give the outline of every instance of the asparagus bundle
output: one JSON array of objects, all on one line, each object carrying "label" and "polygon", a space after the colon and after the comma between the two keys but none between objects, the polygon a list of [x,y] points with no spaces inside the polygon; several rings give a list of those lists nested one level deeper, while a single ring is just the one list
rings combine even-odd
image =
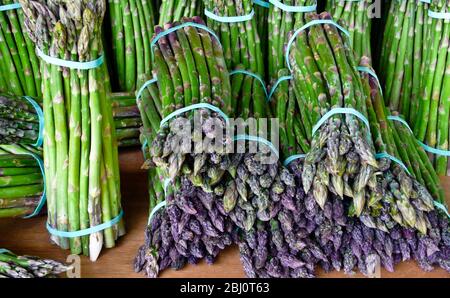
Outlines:
[{"label": "asparagus bundle", "polygon": [[[44,159],[45,163],[49,230],[68,231],[84,230],[110,221],[121,214],[119,165],[118,154],[112,110],[106,95],[110,88],[105,65],[85,70],[62,67],[42,61],[41,72],[44,78],[42,88],[43,92],[45,121]],[[41,51],[54,58],[83,62],[97,60],[103,53],[101,38],[101,28],[106,6],[105,1],[76,1],[62,2],[46,1],[38,2],[21,0],[32,38]],[[51,241],[64,249],[70,248],[72,253],[89,255],[92,261],[97,259],[103,246],[113,247],[117,238],[124,234],[123,220],[117,224],[104,230],[80,237],[66,238],[52,235]]]},{"label": "asparagus bundle", "polygon": [[[209,27],[213,29],[218,35],[222,44],[226,66],[231,70],[242,64],[245,69],[263,78],[265,73],[261,40],[258,31],[257,17],[254,16],[249,20],[237,22],[221,22],[209,17],[207,21]],[[218,1],[210,1],[204,1],[206,9],[217,16],[244,16],[249,15],[254,12],[252,0]],[[260,83],[255,82],[255,85]]]},{"label": "asparagus bundle", "polygon": [[341,21],[350,33],[350,42],[354,50],[358,59],[363,56],[371,58],[371,37],[372,19],[370,7],[374,4],[373,0],[352,1],[338,0],[327,0],[327,9],[332,15],[335,20]]},{"label": "asparagus bundle", "polygon": [[32,145],[37,144],[40,136],[40,121],[38,113],[33,105],[29,101],[22,97],[0,94],[0,144],[30,144]]},{"label": "asparagus bundle", "polygon": [[[411,124],[414,124],[414,132],[417,138],[425,143],[430,147],[449,152],[449,126],[450,96],[450,48],[449,44],[450,26],[450,19],[442,19],[434,16],[429,18],[424,50],[422,56],[422,77],[419,96],[420,102],[418,111],[416,116]],[[439,175],[447,175],[448,161],[447,156],[436,154],[433,159],[436,170]],[[439,1],[433,1],[429,8],[430,12],[440,13],[438,12],[450,13],[450,1],[441,0]]]},{"label": "asparagus bundle", "polygon": [[5,250],[0,253],[0,278],[42,278],[47,277],[49,278],[54,277],[69,270],[71,268],[59,262],[49,259],[42,259],[32,256],[19,256],[11,252]]},{"label": "asparagus bundle", "polygon": [[[268,21],[268,29],[269,33],[268,40],[268,76],[272,85],[278,78],[278,71],[284,68],[286,64],[284,52],[285,51],[285,47],[289,39],[288,34],[289,32],[300,28],[306,23],[305,18],[305,13],[301,12],[291,12],[280,9],[278,6],[270,5]],[[284,5],[302,7],[312,7],[316,4],[316,0],[285,0],[287,1],[282,1]]]},{"label": "asparagus bundle", "polygon": [[23,217],[33,214],[41,201],[44,187],[44,183],[42,173],[37,160],[30,155],[30,152],[41,159],[42,154],[39,150],[25,148],[18,145],[0,145],[0,218]]},{"label": "asparagus bundle", "polygon": [[118,80],[113,82],[113,86],[118,89],[114,91],[129,92],[134,92],[146,81],[151,77],[151,56],[150,41],[154,33],[154,26],[156,23],[155,7],[153,1],[147,0],[129,0],[125,1],[113,0],[109,0],[109,13],[110,17],[108,21],[111,25],[111,32],[112,52],[112,76]]},{"label": "asparagus bundle", "polygon": [[183,17],[191,18],[195,16],[203,16],[203,4],[201,0],[190,0],[186,1],[180,0],[163,0],[159,8],[159,19],[158,23],[160,27],[167,23],[171,23],[175,21],[181,21]]},{"label": "asparagus bundle", "polygon": [[139,138],[140,134],[140,129],[142,125],[142,121],[140,115],[139,110],[136,105],[136,100],[134,95],[130,93],[112,93],[111,96],[114,120],[116,131],[116,136],[118,143],[119,147],[134,146],[140,144]]},{"label": "asparagus bundle", "polygon": [[432,24],[428,14],[429,5],[423,1],[417,0],[415,1],[391,1],[388,15],[384,31],[383,45],[381,53],[380,63],[378,68],[383,86],[387,106],[393,111],[398,111],[406,118],[409,123],[413,123],[417,120],[420,98],[423,91],[421,84],[424,71],[429,65],[426,60],[430,45],[429,40],[429,29]]},{"label": "asparagus bundle", "polygon": [[[35,48],[31,38],[26,33],[31,24],[25,19],[22,9],[19,8],[0,12],[0,91],[16,95],[26,95],[41,99],[42,95],[41,88],[41,77],[39,69],[39,61],[35,53]],[[6,5],[15,3],[17,1],[9,0],[1,0],[0,5]]]}]

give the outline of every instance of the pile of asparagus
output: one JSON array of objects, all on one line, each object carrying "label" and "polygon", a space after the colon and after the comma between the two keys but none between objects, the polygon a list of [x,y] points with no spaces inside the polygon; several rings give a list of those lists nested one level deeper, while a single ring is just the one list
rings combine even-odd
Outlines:
[{"label": "pile of asparagus", "polygon": [[0,145],[0,218],[24,217],[33,213],[39,204],[43,193],[44,185],[43,176],[37,160],[30,155],[30,153],[34,154],[37,158],[42,158],[42,152],[29,146],[11,145]]},{"label": "pile of asparagus", "polygon": [[139,138],[140,134],[140,130],[142,123],[139,110],[136,104],[136,99],[133,93],[112,93],[111,96],[112,108],[114,120],[116,131],[116,136],[119,147],[124,147],[135,146],[140,144]]},{"label": "pile of asparagus", "polygon": [[369,15],[375,11],[370,9],[374,4],[375,1],[371,0],[354,1],[336,0],[328,0],[326,4],[328,13],[329,11],[335,20],[339,20],[348,30],[351,36],[350,41],[352,47],[355,52],[358,59],[363,56],[371,58],[371,38],[372,20],[375,16]]},{"label": "pile of asparagus", "polygon": [[[22,9],[19,8],[0,12],[0,92],[4,92],[16,95],[28,95],[40,99],[42,94],[40,86],[41,82],[41,76],[39,68],[39,61],[35,53],[35,48],[31,38],[26,33],[31,24],[25,18]],[[0,0],[0,6],[3,5],[13,4],[17,2],[13,0]]]},{"label": "pile of asparagus", "polygon": [[[42,60],[41,64],[43,99],[43,107],[45,118],[45,138],[43,147],[45,166],[47,195],[48,225],[52,228],[61,231],[79,231],[108,222],[120,214],[121,207],[120,182],[118,159],[118,153],[112,109],[112,105],[108,103],[107,94],[110,90],[106,67],[104,63],[98,67],[87,70],[80,70],[58,66]],[[101,29],[106,7],[105,1],[82,1],[78,0],[65,2],[43,1],[38,2],[22,0],[21,2],[29,27],[29,34],[41,51],[51,57],[80,62],[96,60],[103,54]],[[71,249],[72,253],[89,255],[92,261],[97,259],[103,246],[113,247],[117,238],[125,233],[123,221],[112,227],[86,236],[70,238],[51,236],[51,241],[64,249]]]},{"label": "pile of asparagus", "polygon": [[111,40],[112,46],[112,74],[114,91],[127,92],[135,92],[146,81],[151,78],[151,58],[150,41],[154,33],[154,27],[156,23],[156,9],[154,1],[144,0],[132,0],[128,1],[108,0],[109,16],[107,23],[111,24],[111,37],[106,40]]},{"label": "pile of asparagus", "polygon": [[38,114],[36,110],[29,101],[22,97],[0,94],[0,144],[28,144],[32,145],[37,144],[39,138],[40,128],[40,123]]},{"label": "pile of asparagus", "polygon": [[29,256],[20,256],[8,251],[0,252],[0,278],[51,278],[56,277],[70,269],[71,268],[59,262],[49,259],[41,259],[37,257]]},{"label": "pile of asparagus", "polygon": [[432,19],[428,17],[429,5],[423,1],[394,1],[390,3],[389,11],[385,26],[382,51],[378,69],[383,86],[387,106],[393,111],[398,111],[412,124],[417,118],[420,100],[423,91],[422,86],[422,74],[430,65],[425,63],[428,55],[427,53],[430,46],[429,34],[432,23]]}]

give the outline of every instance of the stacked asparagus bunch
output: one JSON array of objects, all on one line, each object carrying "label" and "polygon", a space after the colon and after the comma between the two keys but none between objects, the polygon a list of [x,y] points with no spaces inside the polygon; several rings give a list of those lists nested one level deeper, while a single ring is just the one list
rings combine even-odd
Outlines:
[{"label": "stacked asparagus bunch", "polygon": [[32,153],[41,158],[43,153],[31,147],[23,147],[19,145],[0,145],[0,218],[23,217],[32,214],[40,203],[43,192],[44,186],[43,176],[37,160],[28,154]]},{"label": "stacked asparagus bunch", "polygon": [[409,123],[413,123],[418,119],[419,103],[423,92],[422,81],[423,73],[431,65],[426,61],[428,53],[431,48],[429,33],[432,25],[437,26],[436,22],[431,20],[428,16],[429,5],[423,1],[394,1],[390,2],[389,13],[387,17],[384,34],[382,51],[378,69],[381,76],[387,106],[393,111],[398,111],[406,118]]},{"label": "stacked asparagus bunch", "polygon": [[35,144],[38,142],[40,130],[40,123],[38,113],[31,103],[24,98],[16,96],[4,95],[0,94],[0,144]]},{"label": "stacked asparagus bunch", "polygon": [[[450,86],[450,47],[449,43],[450,27],[450,19],[444,19],[433,17],[429,17],[422,55],[422,76],[420,88],[420,102],[418,112],[411,124],[414,124],[414,132],[417,138],[425,143],[430,147],[449,152],[449,144]],[[439,175],[446,175],[448,167],[448,157],[441,155],[434,155],[433,161],[436,170]],[[439,12],[450,13],[450,1],[440,0],[442,1],[433,1],[429,9],[433,12]]]},{"label": "stacked asparagus bunch", "polygon": [[[47,188],[48,224],[51,228],[61,231],[76,231],[94,227],[107,222],[119,215],[121,209],[120,194],[120,183],[117,145],[111,104],[108,104],[106,93],[110,90],[105,63],[94,69],[84,70],[71,69],[47,63],[43,60],[41,66],[45,121],[44,155]],[[95,60],[103,54],[101,38],[101,28],[106,6],[105,1],[71,1],[65,2],[39,1],[21,1],[29,28],[29,33],[39,49],[49,56],[62,59],[83,62]],[[52,236],[50,240],[64,249],[70,248],[72,253],[89,255],[92,260],[96,260],[103,246],[113,247],[117,238],[125,233],[122,219],[118,224],[110,228],[82,237],[67,238]]]},{"label": "stacked asparagus bunch", "polygon": [[[21,8],[10,10],[0,12],[0,92],[5,92],[16,95],[26,95],[41,99],[42,95],[40,86],[41,82],[41,77],[39,67],[39,61],[35,53],[35,48],[32,40],[26,33],[30,26],[29,22],[25,19],[22,9]],[[12,0],[1,0],[0,5],[12,4],[16,2]]]},{"label": "stacked asparagus bunch", "polygon": [[139,138],[140,134],[140,129],[142,125],[142,121],[140,115],[138,107],[136,105],[136,100],[134,94],[130,93],[112,93],[111,98],[114,120],[116,131],[116,136],[119,147],[124,147],[135,146],[140,144]]},{"label": "stacked asparagus bunch", "polygon": [[40,278],[49,277],[47,278],[56,277],[60,274],[65,272],[71,268],[63,264],[53,260],[47,259],[41,259],[37,257],[29,256],[18,256],[11,252],[8,251],[0,253],[0,278]]},{"label": "stacked asparagus bunch", "polygon": [[343,23],[350,33],[350,42],[354,50],[358,59],[363,56],[371,58],[371,36],[372,20],[373,16],[370,15],[371,11],[369,8],[375,3],[371,0],[354,1],[336,0],[327,0],[327,9],[332,15],[335,20],[338,20]]},{"label": "stacked asparagus bunch", "polygon": [[190,0],[186,1],[180,0],[163,0],[159,8],[159,19],[158,23],[160,27],[167,23],[171,23],[175,21],[181,21],[185,17],[191,18],[195,16],[203,16],[203,4],[201,0]]},{"label": "stacked asparagus bunch", "polygon": [[117,78],[112,84],[118,89],[113,91],[128,92],[133,92],[140,88],[141,85],[151,77],[151,56],[150,41],[154,33],[154,26],[156,23],[156,9],[152,1],[144,0],[135,0],[127,1],[109,0],[109,13],[110,17],[108,21],[111,25],[112,57],[112,77]]},{"label": "stacked asparagus bunch", "polygon": [[[271,5],[269,9],[268,26],[269,35],[268,38],[268,58],[268,76],[272,85],[278,78],[278,72],[285,67],[286,63],[285,58],[285,47],[288,42],[288,32],[301,28],[306,23],[305,18],[305,13],[301,12],[293,12],[285,11],[274,5]],[[284,5],[293,6],[312,6],[317,3],[315,0],[285,0],[287,1],[282,1]]]}]

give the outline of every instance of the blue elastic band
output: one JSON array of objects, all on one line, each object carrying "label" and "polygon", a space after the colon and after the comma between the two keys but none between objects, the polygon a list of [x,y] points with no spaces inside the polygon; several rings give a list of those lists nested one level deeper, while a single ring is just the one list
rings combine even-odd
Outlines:
[{"label": "blue elastic band", "polygon": [[142,86],[137,93],[136,100],[137,101],[141,98],[142,94],[147,87],[152,84],[157,82],[157,78],[152,78],[154,79],[149,80],[142,85]]},{"label": "blue elastic band", "polygon": [[431,4],[431,0],[421,0],[419,1],[427,4]]},{"label": "blue elastic band", "polygon": [[283,81],[290,80],[294,77],[290,75],[291,76],[283,76],[278,79],[271,89],[271,90],[268,96],[268,101],[272,101],[271,100],[278,87]]},{"label": "blue elastic band", "polygon": [[6,249],[0,248],[0,254],[8,253],[12,253],[12,252]]},{"label": "blue elastic band", "polygon": [[163,189],[165,194],[167,195],[167,189],[169,186],[171,182],[171,180],[167,178],[167,179],[164,180],[164,184]]},{"label": "blue elastic band", "polygon": [[205,8],[204,11],[205,16],[218,22],[225,23],[234,23],[248,21],[252,19],[255,13],[255,12],[252,8],[252,10],[249,14],[240,16],[221,16],[217,15]]},{"label": "blue elastic band", "polygon": [[[450,151],[446,150],[439,149],[431,147],[428,145],[418,140],[416,140],[421,147],[427,152],[432,153],[432,154],[446,157],[450,157]],[[398,116],[388,116],[387,119],[399,122],[403,124],[413,135],[414,133],[413,131],[407,122],[402,118]]]},{"label": "blue elastic band", "polygon": [[265,8],[270,8],[270,3],[262,0],[253,0],[253,3]]},{"label": "blue elastic band", "polygon": [[19,3],[14,3],[12,4],[1,5],[0,8],[0,12],[5,11],[17,9],[21,8],[21,4]]},{"label": "blue elastic band", "polygon": [[295,31],[295,32],[290,39],[287,45],[286,50],[285,59],[288,67],[291,72],[292,72],[292,68],[289,61],[289,56],[292,45],[299,33],[314,25],[329,24],[336,26],[339,29],[348,37],[350,37],[350,33],[344,28],[334,21],[332,20],[313,20]]},{"label": "blue elastic band", "polygon": [[370,124],[366,117],[358,111],[352,108],[333,108],[322,117],[313,128],[312,133],[312,135],[316,135],[315,134],[319,129],[328,119],[337,114],[351,114],[355,116],[361,120],[367,126],[369,134],[370,134]]},{"label": "blue elastic band", "polygon": [[447,216],[448,217],[450,218],[450,215],[446,207],[446,206],[441,203],[437,201],[434,201],[434,206],[436,207],[445,213]]},{"label": "blue elastic band", "polygon": [[285,168],[286,167],[292,162],[299,159],[304,159],[306,156],[306,154],[299,154],[297,155],[293,155],[289,157],[285,160],[283,164],[284,164]]},{"label": "blue elastic band", "polygon": [[192,110],[201,109],[208,109],[213,111],[219,114],[223,117],[226,122],[230,121],[229,120],[228,116],[217,107],[207,103],[197,103],[199,104],[194,104],[177,110],[173,112],[163,119],[162,119],[160,123],[160,127],[161,127],[167,122],[171,119],[179,115],[187,112]]},{"label": "blue elastic band", "polygon": [[430,10],[428,10],[428,15],[429,17],[437,19],[450,20],[450,13],[448,12],[438,12]]},{"label": "blue elastic band", "polygon": [[399,159],[387,153],[383,152],[381,153],[377,153],[375,156],[376,159],[381,159],[386,158],[391,160],[392,161],[393,161],[402,167],[408,175],[412,176],[410,172],[404,163]]},{"label": "blue elastic band", "polygon": [[148,160],[147,159],[146,149],[148,145],[148,141],[146,137],[143,143],[141,148],[144,158],[144,160]]},{"label": "blue elastic band", "polygon": [[123,210],[121,210],[118,216],[109,221],[93,227],[87,229],[76,231],[60,231],[51,227],[47,221],[46,227],[49,233],[55,236],[65,238],[73,238],[85,236],[93,234],[97,232],[102,231],[111,227],[115,225],[120,221],[123,216]]},{"label": "blue elastic band", "polygon": [[101,56],[97,59],[92,61],[82,62],[70,61],[57,58],[49,56],[44,53],[38,48],[36,48],[36,51],[39,57],[43,59],[46,62],[50,64],[68,68],[72,69],[85,70],[93,69],[97,68],[103,64],[104,62],[104,57],[103,55]]},{"label": "blue elastic band", "polygon": [[38,138],[36,142],[33,146],[36,147],[41,147],[43,143],[44,122],[44,117],[42,109],[39,104],[37,104],[35,100],[32,98],[28,96],[22,96],[33,106],[37,113],[39,121],[39,134]]},{"label": "blue elastic band", "polygon": [[152,60],[154,59],[154,55],[153,48],[155,46],[159,39],[182,28],[190,26],[205,30],[206,31],[216,38],[220,44],[220,40],[216,33],[206,26],[201,24],[199,24],[192,22],[187,22],[182,24],[181,24],[168,29],[156,35],[151,42],[151,48]]},{"label": "blue elastic band", "polygon": [[234,137],[234,141],[238,141],[243,140],[258,142],[267,145],[279,158],[279,152],[271,142],[263,138],[255,136],[247,135],[238,135]]},{"label": "blue elastic band", "polygon": [[158,203],[152,210],[149,216],[148,221],[148,225],[152,224],[151,223],[151,221],[154,215],[158,211],[162,208],[166,206],[166,201],[161,201],[163,202]]},{"label": "blue elastic band", "polygon": [[381,83],[380,83],[379,79],[374,70],[368,67],[359,66],[357,67],[358,71],[359,71],[367,73],[372,76],[372,77],[376,79],[378,85],[382,96],[383,96],[383,92]]},{"label": "blue elastic band", "polygon": [[41,171],[43,179],[43,191],[40,200],[32,214],[22,217],[26,219],[31,218],[39,214],[46,202],[46,178],[44,164],[42,159],[37,155],[31,152],[24,152],[20,154],[23,155],[27,155],[33,157],[37,162]]},{"label": "blue elastic band", "polygon": [[305,6],[292,6],[286,5],[282,3],[278,0],[269,0],[270,3],[282,10],[288,12],[304,12],[302,13],[308,12],[312,12],[316,10],[317,8],[317,3],[313,4],[315,5]]},{"label": "blue elastic band", "polygon": [[248,75],[256,79],[260,82],[265,93],[266,98],[267,102],[269,99],[269,95],[267,91],[266,85],[264,81],[261,77],[256,74],[253,73],[246,70],[237,69],[237,70],[232,71],[228,74],[231,76],[237,74],[243,74]]}]

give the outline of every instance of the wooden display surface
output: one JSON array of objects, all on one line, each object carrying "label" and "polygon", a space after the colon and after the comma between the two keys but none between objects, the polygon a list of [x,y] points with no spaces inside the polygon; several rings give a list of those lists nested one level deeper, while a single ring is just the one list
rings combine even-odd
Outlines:
[{"label": "wooden display surface", "polygon": [[[112,249],[104,249],[98,261],[94,263],[85,257],[81,257],[81,276],[92,278],[98,277],[123,278],[133,278],[144,277],[143,273],[135,273],[133,269],[134,258],[138,248],[144,243],[144,229],[147,223],[148,209],[147,174],[139,168],[143,161],[141,152],[136,149],[122,150],[120,157],[122,184],[122,198],[125,215],[127,234],[119,240],[116,247]],[[27,254],[64,261],[71,252],[62,250],[51,244],[45,226],[45,216],[32,219],[6,219],[0,220],[0,248],[6,248],[18,254]],[[189,265],[178,271],[169,269],[162,272],[161,277],[196,278],[212,277],[217,278],[236,278],[245,277],[239,258],[238,248],[234,246],[227,249],[220,254],[214,265],[207,265],[204,261],[195,266]],[[382,270],[381,276],[392,278],[449,278],[450,274],[439,268],[431,272],[424,272],[412,261],[396,265],[396,272],[392,273]],[[348,276],[341,272],[324,273],[319,271],[319,277],[364,277],[360,274]],[[449,199],[450,197],[450,177],[443,177],[442,181]]]}]

